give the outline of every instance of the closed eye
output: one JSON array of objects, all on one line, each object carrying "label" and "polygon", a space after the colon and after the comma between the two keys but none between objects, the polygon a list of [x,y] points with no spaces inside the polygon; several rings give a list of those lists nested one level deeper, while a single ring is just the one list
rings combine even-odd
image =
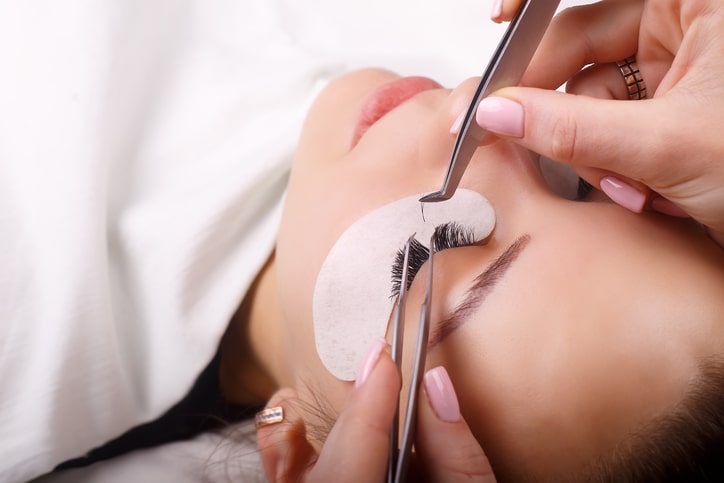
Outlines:
[{"label": "closed eye", "polygon": [[546,185],[552,192],[561,197],[573,201],[582,201],[586,199],[588,195],[594,187],[588,183],[577,175],[573,168],[568,165],[555,162],[547,158],[541,157],[540,162],[541,173]]}]

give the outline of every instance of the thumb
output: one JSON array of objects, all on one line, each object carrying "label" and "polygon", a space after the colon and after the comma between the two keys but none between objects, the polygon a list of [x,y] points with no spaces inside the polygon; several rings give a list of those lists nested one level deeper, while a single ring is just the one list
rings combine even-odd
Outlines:
[{"label": "thumb", "polygon": [[486,456],[461,415],[456,395],[450,379],[443,366],[429,370],[424,376],[424,392],[425,396],[421,398],[418,410],[417,431],[415,446],[421,457],[417,459],[421,464],[426,481],[452,483],[460,481],[486,483],[495,483],[496,479]]},{"label": "thumb", "polygon": [[535,88],[514,87],[503,89],[481,101],[478,108],[476,120],[481,127],[501,137],[507,138],[537,153],[557,161],[579,166],[591,167],[621,174],[629,178],[642,181],[650,186],[663,183],[657,182],[656,177],[667,172],[666,162],[672,163],[673,154],[669,148],[673,143],[661,142],[667,139],[678,139],[669,121],[670,114],[664,98],[638,101],[628,101],[601,99]]},{"label": "thumb", "polygon": [[316,482],[342,481],[375,483],[383,480],[386,473],[389,450],[390,432],[397,404],[401,383],[401,379],[395,364],[387,351],[388,347],[384,339],[379,339],[373,346],[367,356],[364,364],[369,370],[360,372],[367,375],[358,378],[346,404],[325,442],[324,446],[314,467],[309,473],[307,481]]}]

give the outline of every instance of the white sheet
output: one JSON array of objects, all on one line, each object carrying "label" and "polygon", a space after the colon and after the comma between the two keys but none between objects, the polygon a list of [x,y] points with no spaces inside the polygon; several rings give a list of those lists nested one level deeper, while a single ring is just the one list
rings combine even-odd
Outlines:
[{"label": "white sheet", "polygon": [[450,87],[480,72],[504,28],[488,22],[489,2],[480,0],[368,0],[353,2],[324,0],[25,0],[0,2],[0,260],[0,481],[25,481],[112,438],[132,426],[155,418],[180,399],[212,356],[229,319],[273,245],[281,199],[293,149],[306,108],[322,84],[347,69],[372,65],[435,78]]},{"label": "white sheet", "polygon": [[172,483],[197,483],[201,482],[226,483],[261,483],[265,482],[258,451],[256,447],[255,429],[253,423],[243,423],[218,433],[208,433],[202,434],[191,440],[172,443],[153,448],[132,452],[122,456],[96,463],[89,467],[70,469],[41,477],[31,483],[131,483],[135,482]]}]

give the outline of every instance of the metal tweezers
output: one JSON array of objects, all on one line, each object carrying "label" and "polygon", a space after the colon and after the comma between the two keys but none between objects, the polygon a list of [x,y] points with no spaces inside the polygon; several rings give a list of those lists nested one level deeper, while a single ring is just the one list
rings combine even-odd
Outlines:
[{"label": "metal tweezers", "polygon": [[[525,0],[502,38],[478,86],[462,122],[455,144],[446,176],[441,189],[420,199],[421,202],[434,202],[446,200],[453,196],[474,153],[486,133],[473,122],[478,105],[482,99],[494,91],[503,87],[517,85],[537,48],[559,4],[559,0]],[[399,403],[390,433],[390,450],[387,479],[388,483],[402,483],[406,481],[410,463],[415,432],[417,409],[417,398],[425,367],[430,322],[434,245],[431,239],[428,260],[427,289],[420,311],[418,333],[406,412],[400,441]],[[408,239],[405,247],[399,297],[393,319],[392,356],[399,370],[401,366],[405,307],[410,246],[414,235]]]},{"label": "metal tweezers", "polygon": [[421,197],[420,202],[436,202],[446,200],[453,196],[473,155],[486,133],[474,121],[478,105],[483,98],[501,88],[518,84],[540,42],[559,4],[559,0],[525,0],[509,26],[495,51],[477,88],[462,122],[456,140],[448,169],[442,186],[439,191]]},{"label": "metal tweezers", "polygon": [[[406,481],[412,452],[412,447],[415,436],[417,405],[417,397],[424,372],[429,333],[431,306],[434,244],[431,238],[428,260],[427,284],[424,301],[421,306],[419,320],[417,339],[407,406],[403,428],[401,442],[399,436],[399,402],[390,433],[390,452],[387,479],[388,483],[401,483]],[[399,296],[393,318],[392,357],[399,371],[401,368],[404,325],[405,302],[407,291],[410,246],[414,235],[407,240],[405,246]],[[398,450],[398,441],[400,445]]]}]

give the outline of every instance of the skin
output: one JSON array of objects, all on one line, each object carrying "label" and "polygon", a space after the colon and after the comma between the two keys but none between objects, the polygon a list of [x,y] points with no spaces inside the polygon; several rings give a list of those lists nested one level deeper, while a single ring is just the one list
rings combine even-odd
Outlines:
[{"label": "skin", "polygon": [[[486,245],[447,250],[435,256],[432,329],[457,305],[474,278],[521,236],[530,236],[525,248],[471,318],[428,352],[428,368],[444,364],[455,386],[464,418],[484,448],[498,477],[515,479],[523,472],[540,478],[577,473],[595,458],[608,453],[628,432],[675,408],[696,376],[700,360],[720,353],[724,337],[724,262],[719,249],[694,222],[650,213],[635,215],[595,194],[584,202],[563,200],[546,187],[534,159],[511,143],[499,142],[478,149],[460,186],[485,194],[496,209],[497,225]],[[357,145],[351,144],[359,111],[370,92],[399,76],[383,70],[364,70],[347,75],[328,85],[311,108],[295,159],[276,255],[265,268],[222,344],[222,384],[231,398],[253,393],[262,401],[277,387],[295,387],[300,399],[316,405],[313,393],[322,393],[336,411],[340,411],[354,386],[329,375],[316,354],[311,316],[312,293],[319,268],[339,235],[364,214],[384,204],[409,195],[439,188],[455,138],[448,131],[472,94],[475,78],[453,90],[441,89],[422,92],[385,115],[364,134]],[[406,320],[406,347],[411,347],[423,296],[425,265],[411,287]]]}]

